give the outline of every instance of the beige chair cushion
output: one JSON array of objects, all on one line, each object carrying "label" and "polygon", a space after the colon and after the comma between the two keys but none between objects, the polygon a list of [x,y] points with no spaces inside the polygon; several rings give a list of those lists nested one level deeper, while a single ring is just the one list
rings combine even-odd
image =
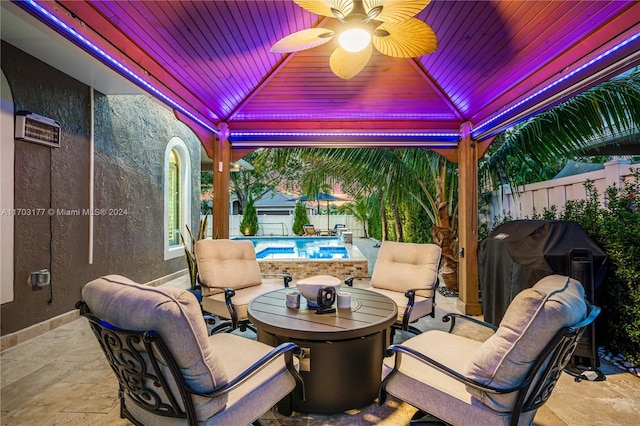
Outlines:
[{"label": "beige chair cushion", "polygon": [[432,244],[421,244],[384,241],[380,248],[371,280],[371,286],[378,288],[404,293],[407,289],[420,288],[434,288],[437,282],[441,251],[439,246]]},{"label": "beige chair cushion", "polygon": [[[438,417],[450,424],[459,425],[487,426],[510,425],[510,415],[493,411],[481,404],[468,393],[464,384],[405,354],[398,372],[387,382],[386,391],[390,394]],[[469,362],[482,343],[472,339],[438,330],[431,330],[423,333],[405,341],[402,345],[413,349],[456,371],[461,371]],[[386,377],[393,368],[395,357],[384,358],[382,377]],[[529,425],[536,411],[522,414],[518,425]]]},{"label": "beige chair cushion", "polygon": [[[283,288],[282,279],[277,283],[266,283],[259,285],[236,290],[232,299],[233,305],[236,309],[237,319],[240,321],[248,319],[247,309],[250,301],[263,294]],[[226,306],[224,293],[219,293],[215,294],[211,294],[207,296],[203,296],[202,303],[202,307],[205,311],[223,318],[230,319],[230,313]]]},{"label": "beige chair cushion", "polygon": [[[476,352],[463,372],[469,378],[486,385],[503,389],[519,385],[538,357],[544,347],[562,327],[574,325],[585,318],[587,310],[583,286],[575,280],[559,275],[551,275],[542,279],[533,287],[519,292],[509,306],[495,334],[485,341]],[[483,403],[497,411],[509,411],[514,405],[514,395],[491,395],[469,388],[470,392]]]},{"label": "beige chair cushion", "polygon": [[[220,363],[209,340],[206,325],[203,320],[200,306],[194,295],[186,290],[167,287],[152,287],[140,285],[122,276],[112,275],[91,281],[82,289],[82,297],[93,314],[119,328],[141,331],[152,330],[157,332],[171,351],[183,375],[185,383],[195,391],[206,392],[227,382],[228,378],[227,373]],[[202,399],[196,402],[196,412],[199,419],[207,419],[224,407],[227,396],[214,399]]]},{"label": "beige chair cushion", "polygon": [[[410,323],[429,314],[433,311],[433,303],[431,297],[423,297],[416,295],[414,301],[414,305],[411,311],[409,321]],[[371,287],[369,289],[386,296],[393,300],[400,308],[398,311],[397,321],[401,323],[404,317],[405,311],[404,307],[406,306],[408,299],[403,293],[379,288]],[[430,290],[432,291],[426,292],[429,296],[433,295],[434,290]]]},{"label": "beige chair cushion", "polygon": [[226,287],[234,289],[240,289],[253,286],[259,286],[262,282],[261,272],[256,258],[254,246],[250,241],[244,240],[212,239],[204,239],[198,241],[195,246],[195,251],[202,291],[203,296],[220,292],[209,287]]}]

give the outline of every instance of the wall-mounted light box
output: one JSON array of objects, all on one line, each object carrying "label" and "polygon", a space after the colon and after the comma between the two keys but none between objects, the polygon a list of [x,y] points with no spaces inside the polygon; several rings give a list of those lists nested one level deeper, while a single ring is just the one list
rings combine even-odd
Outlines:
[{"label": "wall-mounted light box", "polygon": [[34,113],[23,111],[16,113],[15,128],[15,139],[41,144],[56,148],[60,146],[60,124],[54,120]]}]

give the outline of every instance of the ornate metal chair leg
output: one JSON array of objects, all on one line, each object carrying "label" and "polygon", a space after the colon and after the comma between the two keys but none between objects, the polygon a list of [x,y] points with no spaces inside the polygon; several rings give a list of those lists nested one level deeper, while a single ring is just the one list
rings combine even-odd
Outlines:
[{"label": "ornate metal chair leg", "polygon": [[229,321],[224,321],[216,326],[211,330],[210,335],[212,335],[218,333],[222,331],[229,332],[233,330],[232,323]]}]

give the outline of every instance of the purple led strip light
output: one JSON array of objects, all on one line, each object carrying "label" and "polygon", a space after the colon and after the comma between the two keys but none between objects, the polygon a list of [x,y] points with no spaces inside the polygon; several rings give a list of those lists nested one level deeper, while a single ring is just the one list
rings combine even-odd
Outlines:
[{"label": "purple led strip light", "polygon": [[214,133],[219,133],[219,130],[215,129],[204,122],[175,101],[166,95],[108,54],[85,38],[55,16],[34,1],[28,0],[25,3],[42,16],[46,18],[53,23],[101,57],[121,71],[143,86],[149,91],[207,129]]},{"label": "purple led strip light", "polygon": [[[220,131],[208,125],[175,101],[166,95],[111,56],[92,43],[56,17],[33,0],[27,0],[25,3],[38,13],[46,18],[101,57],[103,58],[151,92],[207,129],[215,133]],[[476,127],[472,132],[476,133],[481,129],[517,108],[537,97],[571,77],[596,63],[640,37],[639,32],[626,40],[611,48],[559,79],[541,89]],[[332,133],[282,132],[274,133],[258,132],[254,133],[244,132],[233,133],[237,137],[258,136],[328,136],[375,137],[456,137],[460,135],[452,133],[344,133],[336,134]]]},{"label": "purple led strip light", "polygon": [[623,47],[634,41],[640,37],[640,33],[638,33],[623,41],[617,45],[609,49],[561,78],[541,89],[488,120],[476,127],[473,131],[473,133],[477,133],[481,128],[485,127],[499,118],[528,102],[571,77],[598,62]]},{"label": "purple led strip light", "polygon": [[279,136],[283,137],[308,136],[333,137],[347,136],[348,137],[444,137],[459,138],[459,133],[409,133],[379,132],[342,132],[338,133],[324,132],[232,132],[232,136],[243,137]]}]

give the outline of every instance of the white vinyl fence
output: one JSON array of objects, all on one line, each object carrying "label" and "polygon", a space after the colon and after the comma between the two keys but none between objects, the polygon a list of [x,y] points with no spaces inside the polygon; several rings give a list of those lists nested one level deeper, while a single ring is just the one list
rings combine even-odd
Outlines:
[{"label": "white vinyl fence", "polygon": [[[258,215],[258,223],[259,225],[258,236],[295,236],[292,230],[294,215]],[[342,224],[346,225],[347,231],[352,232],[354,237],[364,237],[364,230],[362,224],[350,215],[309,215],[310,223],[314,225],[317,230],[331,230],[337,224]],[[239,230],[239,226],[242,219],[242,215],[230,215],[229,221],[230,225],[230,237],[242,236]],[[208,224],[209,222],[208,236],[211,236],[212,222],[212,217],[209,215]]]},{"label": "white vinyl fence", "polygon": [[630,166],[630,162],[626,160],[615,160],[605,164],[604,169],[527,185],[518,187],[516,195],[508,185],[504,185],[501,189],[494,191],[491,208],[491,218],[501,218],[509,216],[513,219],[523,219],[530,218],[534,210],[538,213],[555,205],[560,213],[562,212],[567,201],[585,199],[587,195],[584,183],[588,180],[592,180],[601,198],[601,202],[604,202],[603,196],[606,188],[614,184],[619,186],[623,178],[631,175],[631,168],[638,168],[640,165]]}]

